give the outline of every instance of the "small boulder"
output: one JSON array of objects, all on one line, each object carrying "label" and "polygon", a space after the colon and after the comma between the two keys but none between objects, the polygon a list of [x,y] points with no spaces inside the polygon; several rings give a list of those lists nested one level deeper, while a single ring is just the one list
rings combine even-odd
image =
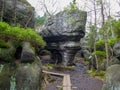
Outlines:
[{"label": "small boulder", "polygon": [[35,53],[29,42],[24,42],[22,51],[21,56],[21,62],[23,63],[27,62],[25,63],[29,62],[33,62],[35,59]]}]

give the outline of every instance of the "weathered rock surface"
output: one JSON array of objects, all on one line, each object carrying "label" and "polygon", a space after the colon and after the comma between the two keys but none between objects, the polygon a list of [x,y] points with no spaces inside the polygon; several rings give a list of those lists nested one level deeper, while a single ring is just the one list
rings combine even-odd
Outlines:
[{"label": "weathered rock surface", "polygon": [[14,25],[18,24],[24,27],[34,27],[34,8],[25,0],[0,0],[0,17],[2,17],[3,21],[8,22],[10,24]]},{"label": "weathered rock surface", "polygon": [[119,69],[120,71],[120,65],[118,64],[117,64],[110,66],[107,70],[106,75],[106,79],[102,90],[120,90],[120,74]]},{"label": "weathered rock surface", "polygon": [[17,69],[16,72],[16,89],[19,90],[40,90],[41,86],[40,87],[41,83],[40,85],[41,79],[42,78],[40,78],[42,74],[41,69],[39,62],[37,63],[36,61],[35,63],[29,64],[20,64]]},{"label": "weathered rock surface", "polygon": [[111,61],[111,66],[108,67],[106,73],[105,78],[105,82],[103,86],[102,90],[120,90],[120,41],[116,42],[113,48],[114,54],[115,54],[113,59]]},{"label": "weathered rock surface", "polygon": [[[19,58],[17,58],[17,60],[5,62],[3,60],[2,64],[3,66],[2,70],[0,66],[0,90],[10,90],[11,77],[15,77],[16,83],[15,81],[16,85],[16,90],[40,90],[41,86],[40,87],[41,83],[41,78],[42,74],[41,70],[41,66],[39,58],[36,57],[35,52],[33,49],[34,48],[30,46],[30,43],[26,42],[25,41],[22,47],[21,57]],[[14,53],[12,53],[13,55],[14,57]]]},{"label": "weathered rock surface", "polygon": [[21,60],[22,64],[24,62],[33,62],[35,59],[35,52],[30,45],[30,43],[28,42],[24,42],[23,47],[23,49],[21,55]]},{"label": "weathered rock surface", "polygon": [[11,47],[7,49],[5,48],[0,48],[0,60],[1,64],[3,62],[9,62],[7,63],[11,62],[14,62],[15,61],[14,56],[16,50],[14,46],[13,47],[12,42],[8,42],[10,46]]},{"label": "weathered rock surface", "polygon": [[[10,90],[11,84],[11,79],[12,77],[15,79],[14,82],[16,86],[17,87],[13,87],[17,90],[40,90],[41,86],[40,87],[41,83],[40,81],[41,77],[41,66],[39,61],[35,54],[34,48],[28,43],[26,42],[22,44],[24,45],[23,46],[21,45],[17,47],[12,46],[12,48],[8,49],[4,48],[0,48],[0,50],[2,50],[5,52],[1,52],[0,55],[0,65],[4,66],[3,67],[2,69],[0,66],[0,90]],[[18,24],[22,26],[23,27],[29,27],[33,28],[34,26],[34,8],[25,0],[0,0],[0,19],[3,21],[8,23],[12,25],[16,25]],[[19,45],[18,43],[17,45]],[[11,59],[11,63],[10,61]],[[14,50],[11,50],[12,49]]]},{"label": "weathered rock surface", "polygon": [[[44,36],[45,40],[49,42],[53,41],[54,42],[61,41],[65,40],[63,41],[79,41],[81,37],[83,37],[85,35],[85,31],[83,30],[85,30],[86,16],[86,12],[77,10],[76,11],[70,12],[69,11],[67,12],[64,11],[59,13],[52,17],[48,19],[46,23],[44,28],[43,29],[42,35]],[[49,39],[49,40],[47,39],[48,37]]]},{"label": "weathered rock surface", "polygon": [[[74,11],[64,11],[59,13],[54,16],[49,18],[46,22],[41,33],[47,43],[47,45],[46,49],[50,50],[52,52],[53,56],[53,58],[59,61],[61,61],[57,59],[61,59],[61,60],[65,66],[66,65],[72,64],[72,59],[73,61],[74,56],[79,49],[80,51],[80,42],[79,44],[80,39],[84,37],[85,33],[85,29],[86,19],[87,15],[86,12],[77,10]],[[57,55],[58,56],[55,58],[54,56],[56,56],[54,53],[54,51]],[[62,59],[60,58],[62,55]]]},{"label": "weathered rock surface", "polygon": [[113,48],[113,51],[115,55],[114,56],[120,60],[120,41],[119,41],[116,43],[115,44]]},{"label": "weathered rock surface", "polygon": [[1,66],[0,64],[0,69],[2,68],[2,70],[0,70],[0,85],[0,90],[10,90],[10,80],[11,76],[10,78],[11,75],[10,70],[10,65],[6,64],[5,63],[3,67],[3,65]]},{"label": "weathered rock surface", "polygon": [[19,66],[17,67],[16,72],[16,76],[15,74],[16,78],[16,89],[19,90],[40,90],[41,86],[40,87],[41,83],[41,78],[42,74],[41,70],[41,66],[40,62],[41,63],[38,57],[36,57],[35,52],[33,48],[33,46],[32,48],[29,42],[24,42],[22,51],[21,56],[21,60],[20,58],[21,63],[17,65]]}]

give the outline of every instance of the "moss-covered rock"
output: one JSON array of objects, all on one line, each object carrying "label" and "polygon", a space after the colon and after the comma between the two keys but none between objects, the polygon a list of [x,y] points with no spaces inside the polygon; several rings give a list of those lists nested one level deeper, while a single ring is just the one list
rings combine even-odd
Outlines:
[{"label": "moss-covered rock", "polygon": [[8,48],[0,48],[0,62],[14,62],[15,60],[14,56],[16,49],[17,48],[13,47],[12,42],[9,42],[10,48],[6,49]]},{"label": "moss-covered rock", "polygon": [[10,70],[10,66],[7,64],[5,64],[2,68],[0,74],[0,90],[10,90],[10,80],[11,76],[10,78],[11,73]]},{"label": "moss-covered rock", "polygon": [[120,90],[120,74],[119,69],[120,71],[120,65],[118,64],[114,64],[116,65],[112,65],[107,69],[105,78],[106,78],[105,82],[103,86],[102,90]]},{"label": "moss-covered rock", "polygon": [[41,83],[41,78],[42,72],[41,71],[41,67],[40,63],[36,61],[37,62],[35,62],[31,64],[26,63],[28,64],[20,64],[18,67],[16,71],[16,89],[19,90],[40,90],[41,86],[40,87]]}]

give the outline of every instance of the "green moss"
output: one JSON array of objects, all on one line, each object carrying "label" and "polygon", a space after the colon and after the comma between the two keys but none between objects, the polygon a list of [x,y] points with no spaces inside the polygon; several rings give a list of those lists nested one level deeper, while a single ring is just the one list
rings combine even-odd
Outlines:
[{"label": "green moss", "polygon": [[50,69],[51,69],[56,65],[52,64],[47,64],[43,66],[42,67],[42,68],[47,70]]},{"label": "green moss", "polygon": [[104,80],[105,76],[105,71],[99,71],[99,72],[95,70],[89,70],[87,71],[92,77],[96,77],[102,79],[100,80]]},{"label": "green moss", "polygon": [[16,48],[23,45],[23,42],[19,41],[12,41],[12,45]]},{"label": "green moss", "polygon": [[65,20],[66,22],[71,24],[75,21],[73,17],[69,17],[71,18],[65,18]]},{"label": "green moss", "polygon": [[15,48],[11,46],[12,47],[8,49],[2,48],[0,48],[0,60],[8,62],[12,62],[16,59],[14,59]]},{"label": "green moss", "polygon": [[108,40],[109,45],[112,46],[116,43],[115,42],[119,41],[120,39],[120,38],[112,38]]},{"label": "green moss", "polygon": [[22,41],[27,41],[32,43],[30,44],[37,45],[43,47],[46,45],[46,44],[40,35],[39,35],[35,32],[36,31],[30,28],[28,28],[24,29],[26,28],[21,28],[20,26],[16,26],[16,27],[11,26],[8,24],[4,22],[0,22],[0,38],[4,40],[4,39]]},{"label": "green moss", "polygon": [[6,42],[2,40],[0,40],[0,48],[10,48],[10,45]]},{"label": "green moss", "polygon": [[88,65],[89,63],[88,59],[87,61],[86,59],[84,62],[85,65]]}]

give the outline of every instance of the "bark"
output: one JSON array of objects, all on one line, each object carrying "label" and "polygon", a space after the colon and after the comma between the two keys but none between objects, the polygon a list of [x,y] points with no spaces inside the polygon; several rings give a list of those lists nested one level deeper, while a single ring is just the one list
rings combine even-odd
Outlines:
[{"label": "bark", "polygon": [[[97,18],[96,5],[96,0],[94,0],[93,5],[94,3],[94,17],[95,15],[94,24],[95,27],[94,32],[94,52],[96,52],[96,41],[97,31],[96,33],[97,29]],[[96,53],[95,55],[96,65],[98,71],[98,59]]]},{"label": "bark", "polygon": [[14,13],[13,22],[16,27],[16,13],[17,15],[16,10],[16,6],[17,2],[18,1],[14,0]]},{"label": "bark", "polygon": [[5,0],[1,0],[3,1],[1,13],[0,21],[3,21],[4,11],[4,4]]},{"label": "bark", "polygon": [[105,18],[104,11],[104,7],[103,0],[101,0],[100,4],[101,6],[101,12],[102,20],[102,24],[104,32],[105,45],[106,56],[107,68],[108,66],[108,62],[109,58],[108,51],[108,30],[106,28],[106,31],[104,26],[105,22]]}]

